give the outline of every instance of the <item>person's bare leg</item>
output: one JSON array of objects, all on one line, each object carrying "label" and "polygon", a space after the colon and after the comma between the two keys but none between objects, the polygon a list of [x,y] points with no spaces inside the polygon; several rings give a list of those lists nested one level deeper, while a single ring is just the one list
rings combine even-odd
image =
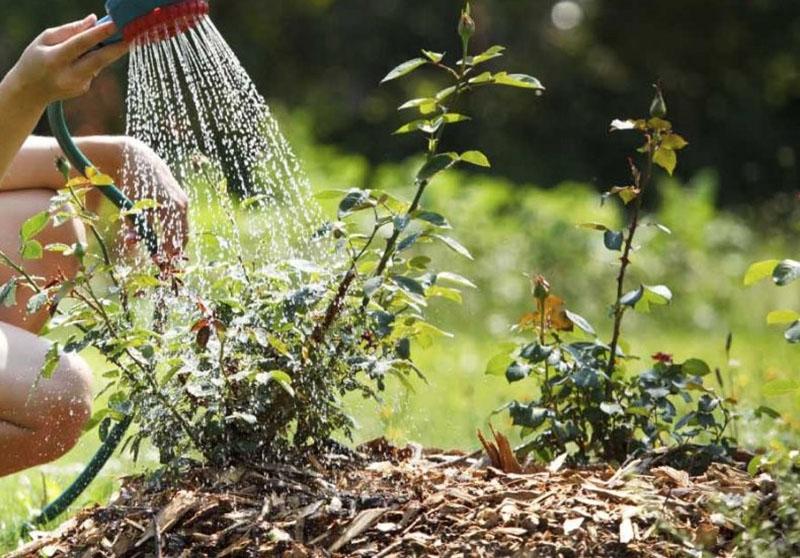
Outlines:
[{"label": "person's bare leg", "polygon": [[[0,250],[24,268],[30,275],[44,278],[48,281],[57,278],[62,274],[67,277],[74,277],[78,264],[74,257],[66,257],[60,254],[46,251],[41,260],[22,260],[19,254],[19,232],[23,223],[32,216],[49,208],[51,198],[55,193],[51,190],[25,190],[4,193],[0,194]],[[17,290],[17,305],[10,308],[0,307],[0,321],[14,325],[33,333],[38,333],[49,318],[46,309],[33,316],[27,314],[26,308],[28,300],[34,293],[29,289],[20,286]],[[79,221],[72,221],[56,228],[49,226],[36,238],[44,246],[56,243],[72,244],[79,241],[85,243],[85,230]],[[0,262],[0,285],[4,284],[18,273]]]},{"label": "person's bare leg", "polygon": [[75,445],[91,412],[91,373],[85,362],[76,355],[62,355],[60,364],[52,378],[37,380],[50,345],[47,341],[19,328],[6,324],[0,324],[0,477],[57,459]]},{"label": "person's bare leg", "polygon": [[[91,374],[85,362],[76,355],[62,355],[59,367],[51,379],[43,379],[36,383],[51,344],[36,336],[48,319],[47,310],[30,317],[24,309],[33,292],[20,287],[17,298],[17,306],[10,308],[0,307],[0,477],[56,459],[74,446],[89,415],[91,406]],[[77,263],[73,258],[47,252],[41,260],[22,261],[19,257],[19,229],[28,218],[48,208],[52,190],[29,190],[0,193],[0,250],[24,267],[28,273],[50,280],[60,276],[73,277],[77,269]],[[85,242],[85,235],[81,225],[74,221],[57,228],[48,227],[37,239],[44,244]],[[17,273],[0,265],[0,286]]]}]

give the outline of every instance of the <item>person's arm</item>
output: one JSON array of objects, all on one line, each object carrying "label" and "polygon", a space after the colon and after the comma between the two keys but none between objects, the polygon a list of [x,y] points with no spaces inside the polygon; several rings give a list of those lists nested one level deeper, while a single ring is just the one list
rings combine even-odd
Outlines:
[{"label": "person's arm", "polygon": [[[77,145],[100,171],[111,176],[126,195],[133,199],[141,198],[143,193],[136,190],[144,186],[136,183],[136,176],[146,177],[148,184],[154,187],[145,195],[154,199],[159,205],[158,215],[168,233],[162,241],[168,254],[175,254],[181,251],[186,241],[188,232],[188,199],[165,162],[158,157],[156,153],[141,141],[122,136],[93,136],[74,139]],[[64,178],[57,168],[56,159],[63,154],[54,138],[32,136],[27,139],[12,162],[5,176],[0,183],[0,192],[34,189],[48,189],[57,190],[64,187]]]},{"label": "person's arm", "polygon": [[[94,50],[98,44],[110,37],[116,32],[115,24],[109,23],[97,26],[97,17],[92,15],[83,20],[45,31],[27,48],[17,63],[0,83],[0,179],[4,178],[24,143],[41,117],[48,103],[77,96],[86,92],[95,76],[104,68],[124,55],[128,48],[126,44],[120,43]],[[1,180],[0,192],[5,181]]]}]

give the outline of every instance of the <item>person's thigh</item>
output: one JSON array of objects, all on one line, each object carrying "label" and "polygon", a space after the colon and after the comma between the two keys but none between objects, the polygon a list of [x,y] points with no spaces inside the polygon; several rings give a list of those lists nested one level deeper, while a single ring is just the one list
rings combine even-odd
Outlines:
[{"label": "person's thigh", "polygon": [[62,355],[59,364],[51,378],[41,378],[40,373],[50,347],[49,342],[20,328],[0,322],[0,477],[55,459],[74,446],[89,415],[91,406],[91,373],[83,360],[76,355]]},{"label": "person's thigh", "polygon": [[[62,274],[69,278],[75,275],[78,263],[74,257],[46,251],[40,260],[22,260],[20,256],[20,228],[29,218],[40,212],[48,210],[53,190],[23,190],[25,191],[0,192],[0,250],[21,266],[32,276],[42,277],[47,281],[57,278]],[[34,315],[29,315],[26,310],[27,301],[33,294],[32,290],[22,287],[17,289],[17,305],[10,307],[0,306],[0,321],[17,326],[33,333],[39,332],[47,321],[48,317],[46,308]],[[76,242],[85,242],[85,232],[81,223],[73,221],[56,228],[49,226],[36,238],[45,246],[49,244],[62,243],[70,245]],[[0,261],[0,286],[18,274]]]}]

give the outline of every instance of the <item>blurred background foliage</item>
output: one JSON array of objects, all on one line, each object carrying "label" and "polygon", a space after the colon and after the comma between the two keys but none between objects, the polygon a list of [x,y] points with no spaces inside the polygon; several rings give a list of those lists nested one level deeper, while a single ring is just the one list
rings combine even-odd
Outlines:
[{"label": "blurred background foliage", "polygon": [[[725,205],[745,205],[783,194],[770,209],[772,216],[789,208],[786,199],[797,190],[800,173],[800,8],[786,0],[675,0],[668,2],[643,2],[636,0],[475,0],[474,9],[479,28],[476,47],[507,44],[510,58],[502,64],[539,77],[549,89],[540,100],[508,91],[501,95],[478,94],[464,110],[477,118],[469,127],[458,127],[465,140],[476,137],[495,163],[496,170],[514,181],[550,187],[566,179],[606,187],[626,178],[626,167],[605,136],[610,118],[646,109],[654,80],[663,80],[673,119],[693,144],[682,158],[679,173],[688,178],[707,165],[717,169],[720,187],[717,200]],[[436,51],[457,52],[453,27],[462,0],[212,0],[214,19],[271,104],[308,113],[316,142],[365,155],[372,164],[390,161],[414,151],[414,139],[385,142],[386,131],[401,120],[395,110],[401,97],[418,97],[434,89],[437,76],[425,72],[408,81],[379,88],[378,81],[396,64],[415,55],[420,44]],[[2,12],[3,32],[0,36],[0,70],[6,70],[29,40],[42,29],[102,9],[102,0],[26,0]],[[109,75],[98,81],[95,92],[71,105],[78,132],[120,131],[124,80]]]}]

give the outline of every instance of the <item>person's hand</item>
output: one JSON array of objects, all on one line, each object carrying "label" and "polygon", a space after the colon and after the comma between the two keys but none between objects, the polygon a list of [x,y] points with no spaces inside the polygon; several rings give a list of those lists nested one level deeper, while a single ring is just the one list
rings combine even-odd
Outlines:
[{"label": "person's hand", "polygon": [[142,142],[127,138],[124,143],[126,180],[123,188],[128,196],[135,201],[141,199],[153,199],[158,205],[157,214],[163,229],[160,248],[169,259],[181,254],[187,242],[189,229],[188,220],[189,200],[168,166],[152,149]]},{"label": "person's hand", "polygon": [[106,67],[126,54],[129,46],[123,42],[93,50],[102,42],[116,33],[116,26],[110,22],[98,26],[96,16],[91,15],[82,20],[47,30],[37,37],[24,52],[10,73],[16,81],[17,86],[24,92],[27,98],[35,100],[45,105],[55,101],[67,99],[82,95],[88,91],[94,78]]}]

